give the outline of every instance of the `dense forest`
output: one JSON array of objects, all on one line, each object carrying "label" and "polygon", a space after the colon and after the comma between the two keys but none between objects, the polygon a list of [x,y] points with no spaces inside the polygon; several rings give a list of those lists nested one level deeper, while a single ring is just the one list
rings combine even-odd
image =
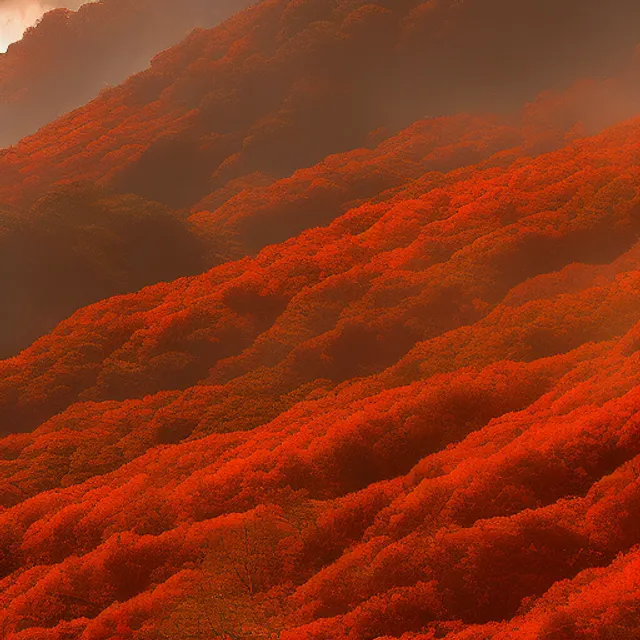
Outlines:
[{"label": "dense forest", "polygon": [[[0,551],[0,637],[16,640],[640,640],[640,86],[638,82],[640,6],[632,2],[501,0],[264,0],[210,30],[199,30],[154,58],[150,67],[0,153],[0,285],[6,308],[0,317]],[[47,18],[12,49],[28,45]]]}]

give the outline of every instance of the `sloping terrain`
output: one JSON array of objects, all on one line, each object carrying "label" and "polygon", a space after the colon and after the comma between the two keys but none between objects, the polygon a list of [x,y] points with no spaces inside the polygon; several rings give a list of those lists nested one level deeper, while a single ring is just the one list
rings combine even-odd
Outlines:
[{"label": "sloping terrain", "polygon": [[[379,194],[346,193],[322,226],[204,274],[154,286],[82,309],[17,357],[0,363],[0,422],[7,436],[0,441],[3,510],[0,514],[1,630],[10,639],[280,638],[284,640],[563,638],[637,638],[640,530],[640,423],[637,417],[640,328],[640,121],[633,120],[535,158],[520,150],[501,151],[474,166],[432,171],[381,184]],[[347,185],[358,172],[349,161],[328,158],[318,171],[344,174]],[[405,148],[424,143],[427,122],[403,132]]]},{"label": "sloping terrain", "polygon": [[[625,0],[429,0],[266,0],[209,31],[196,31],[136,76],[0,154],[0,359],[0,390],[0,638],[19,640],[640,640],[640,134],[640,119],[623,120],[640,111],[637,45],[640,4]],[[104,0],[75,13],[54,12],[0,60],[0,82],[32,82],[31,94],[15,85],[15,105],[47,94],[57,78],[44,67],[7,76],[7,61],[46,59],[33,53],[52,41],[51,64],[94,67],[119,32],[133,48],[122,52],[122,71],[194,18],[177,3]],[[157,29],[151,40],[138,30]]]}]

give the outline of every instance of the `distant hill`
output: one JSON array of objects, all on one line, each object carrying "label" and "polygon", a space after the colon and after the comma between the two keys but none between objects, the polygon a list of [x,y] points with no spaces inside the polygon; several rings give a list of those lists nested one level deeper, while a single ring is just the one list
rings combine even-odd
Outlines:
[{"label": "distant hill", "polygon": [[[0,155],[0,198],[12,203],[42,195],[50,185],[62,179],[87,179],[175,207],[188,207],[230,181],[259,172],[278,178],[321,161],[326,155],[363,146],[371,132],[385,126],[392,134],[422,118],[464,112],[512,112],[547,89],[562,90],[579,78],[614,76],[636,48],[640,5],[634,0],[564,0],[526,0],[516,3],[509,0],[441,0],[422,3],[415,0],[381,0],[375,4],[361,0],[267,0],[214,29],[194,33],[179,45],[157,56],[150,68]],[[122,56],[128,66],[147,37],[154,41],[169,27],[158,28],[139,4],[112,0],[84,7],[76,14],[54,13],[6,55],[4,65],[16,68],[0,93],[7,96],[24,94],[23,85],[35,80],[34,110],[51,103],[50,95],[64,97],[68,92],[58,73],[20,68],[20,51],[33,46],[41,55],[28,54],[24,60],[37,61],[68,55],[94,79]],[[175,29],[180,22],[163,3],[154,2],[154,19]],[[128,37],[119,36],[116,51],[105,55],[104,46],[115,46],[115,32],[132,24]],[[98,61],[84,51],[86,38],[98,52]],[[49,33],[60,41],[55,48],[48,44]],[[15,113],[27,115],[32,107],[23,105]],[[65,71],[64,77],[75,87],[79,82]],[[8,112],[0,122],[11,122]]]},{"label": "distant hill", "polygon": [[84,104],[109,86],[117,85],[134,73],[146,68],[154,55],[183,39],[195,27],[211,27],[250,4],[251,0],[102,0],[82,6],[76,11],[57,9],[47,13],[35,27],[28,29],[22,40],[10,46],[6,54],[0,54],[0,148],[8,146],[67,112]]}]

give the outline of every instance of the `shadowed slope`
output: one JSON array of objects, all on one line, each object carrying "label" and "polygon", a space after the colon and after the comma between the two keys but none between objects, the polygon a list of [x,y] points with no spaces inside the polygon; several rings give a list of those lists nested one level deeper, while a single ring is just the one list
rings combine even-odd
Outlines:
[{"label": "shadowed slope", "polygon": [[82,306],[113,295],[132,291],[151,284],[201,272],[216,264],[245,255],[266,244],[295,235],[299,231],[331,220],[357,201],[363,201],[388,187],[397,187],[435,167],[449,169],[490,157],[494,152],[522,141],[516,129],[495,121],[458,115],[423,123],[381,144],[379,148],[339,155],[325,163],[300,172],[288,180],[275,182],[266,192],[247,191],[217,212],[203,212],[187,221],[188,212],[173,210],[133,195],[113,195],[86,183],[73,183],[55,187],[28,209],[0,211],[0,224],[4,230],[0,238],[0,295],[4,304],[0,314],[0,357],[13,356]]}]

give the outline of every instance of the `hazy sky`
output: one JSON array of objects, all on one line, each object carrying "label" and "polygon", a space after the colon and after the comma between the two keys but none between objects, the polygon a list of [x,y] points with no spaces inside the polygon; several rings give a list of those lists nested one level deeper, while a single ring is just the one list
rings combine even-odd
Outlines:
[{"label": "hazy sky", "polygon": [[57,7],[64,7],[75,9],[88,0],[0,0],[0,52],[4,52],[9,44],[21,38],[24,31],[27,27],[31,26],[47,11]]}]

